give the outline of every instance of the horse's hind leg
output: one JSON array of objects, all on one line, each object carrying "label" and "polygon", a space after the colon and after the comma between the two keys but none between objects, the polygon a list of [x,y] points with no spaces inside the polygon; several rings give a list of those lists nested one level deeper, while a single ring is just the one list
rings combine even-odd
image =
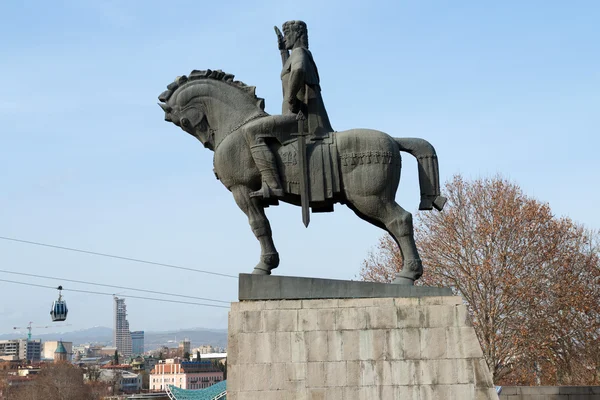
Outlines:
[{"label": "horse's hind leg", "polygon": [[259,199],[250,197],[251,190],[248,187],[239,185],[231,188],[235,201],[240,208],[248,217],[249,223],[253,232],[260,243],[261,249],[261,259],[254,269],[253,274],[270,275],[272,270],[276,268],[279,264],[279,255],[274,245],[272,238],[272,233],[270,225]]},{"label": "horse's hind leg", "polygon": [[405,210],[393,200],[385,200],[378,196],[370,196],[366,197],[353,198],[349,207],[361,218],[375,225],[388,231],[397,243],[401,252],[404,261],[402,270],[396,274],[396,278],[393,283],[411,285],[421,277],[423,271],[422,265],[414,239],[412,217],[411,213]]}]

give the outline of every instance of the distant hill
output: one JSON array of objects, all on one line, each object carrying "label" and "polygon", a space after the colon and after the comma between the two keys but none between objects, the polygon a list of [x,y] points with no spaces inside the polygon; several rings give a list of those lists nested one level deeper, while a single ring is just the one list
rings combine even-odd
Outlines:
[{"label": "distant hill", "polygon": [[[35,329],[33,332],[33,339],[42,339],[42,341],[52,340],[56,340],[60,339],[64,341],[71,342],[75,344],[88,343],[93,343],[108,344],[112,343],[112,338],[113,332],[111,328],[103,327],[95,327],[91,328],[67,332],[40,334],[36,334]],[[0,340],[9,339],[17,339],[26,337],[26,333],[16,333],[12,334],[8,334],[0,335]]]},{"label": "distant hill", "polygon": [[[192,348],[206,344],[221,347],[226,347],[227,343],[227,330],[223,329],[189,328],[181,330],[152,332],[150,331],[145,332],[145,348],[148,350],[157,348],[161,346],[177,347],[178,343],[186,337],[190,340]],[[105,327],[95,327],[86,329],[68,332],[45,334],[34,334],[33,339],[42,339],[42,341],[62,339],[64,341],[73,342],[73,344],[95,343],[108,345],[112,345],[113,329]],[[0,340],[22,338],[26,335],[16,333],[0,335]]]}]

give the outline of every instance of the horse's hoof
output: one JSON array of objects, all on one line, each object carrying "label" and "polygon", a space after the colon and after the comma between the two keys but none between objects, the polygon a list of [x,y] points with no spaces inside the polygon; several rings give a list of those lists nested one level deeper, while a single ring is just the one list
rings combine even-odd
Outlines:
[{"label": "horse's hoof", "polygon": [[447,200],[445,197],[441,196],[437,196],[435,200],[433,202],[433,207],[437,209],[438,211],[442,211],[444,206],[447,201]]},{"label": "horse's hoof", "polygon": [[430,210],[435,209],[441,212],[447,200],[444,196],[422,196],[419,206],[419,210]]},{"label": "horse's hoof", "polygon": [[414,280],[405,277],[397,276],[393,282],[391,283],[395,284],[407,286],[413,286],[414,284]]}]

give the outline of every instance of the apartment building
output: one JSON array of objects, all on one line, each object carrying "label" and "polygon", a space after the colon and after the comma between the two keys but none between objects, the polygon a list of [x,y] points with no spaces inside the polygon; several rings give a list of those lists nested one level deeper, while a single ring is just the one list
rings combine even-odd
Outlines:
[{"label": "apartment building", "polygon": [[167,359],[155,365],[150,374],[149,380],[150,390],[157,391],[165,390],[169,384],[182,389],[202,389],[213,385],[223,380],[223,372],[213,366],[210,361],[190,362],[181,361],[178,359]]}]

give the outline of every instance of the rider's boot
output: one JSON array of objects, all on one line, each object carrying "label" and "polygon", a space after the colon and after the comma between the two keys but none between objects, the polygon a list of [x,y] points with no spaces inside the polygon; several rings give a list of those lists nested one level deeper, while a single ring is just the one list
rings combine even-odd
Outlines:
[{"label": "rider's boot", "polygon": [[441,212],[447,200],[446,198],[440,195],[439,172],[438,160],[436,155],[417,156],[418,164],[418,169],[421,192],[421,199],[419,207],[419,210],[431,210],[434,208]]},{"label": "rider's boot", "polygon": [[258,140],[255,144],[251,146],[251,153],[256,165],[260,172],[262,177],[262,186],[260,190],[250,193],[250,197],[261,197],[264,199],[283,197],[284,193],[278,173],[277,163],[274,155],[264,140]]}]

